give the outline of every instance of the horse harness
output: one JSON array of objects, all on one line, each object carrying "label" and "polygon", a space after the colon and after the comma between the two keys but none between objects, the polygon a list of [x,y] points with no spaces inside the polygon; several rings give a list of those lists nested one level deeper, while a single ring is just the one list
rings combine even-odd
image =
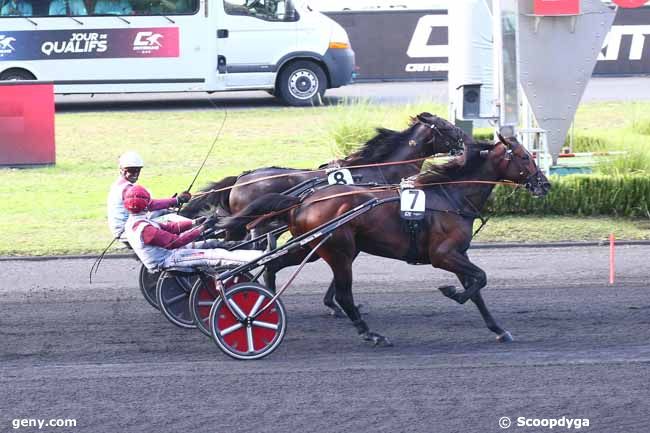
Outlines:
[{"label": "horse harness", "polygon": [[[481,225],[472,233],[471,240],[480,232],[490,219],[490,216],[484,217],[480,210],[476,208],[474,204],[465,198],[466,204],[472,208],[469,212],[463,209],[463,206],[458,205],[457,201],[451,196],[443,185],[440,185],[442,191],[448,201],[456,206],[456,208],[448,209],[443,209],[426,206],[424,212],[435,212],[453,214],[466,218],[470,218],[473,222],[477,218],[481,220]],[[419,252],[417,238],[421,230],[425,229],[427,225],[425,218],[421,220],[404,220],[404,226],[409,235],[409,246],[405,258],[407,263],[412,265],[423,264],[418,262]]]}]

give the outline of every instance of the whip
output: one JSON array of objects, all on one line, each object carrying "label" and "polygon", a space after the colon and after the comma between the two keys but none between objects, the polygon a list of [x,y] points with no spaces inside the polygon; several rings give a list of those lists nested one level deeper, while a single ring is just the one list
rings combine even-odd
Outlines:
[{"label": "whip", "polygon": [[[186,191],[190,192],[204,166],[213,150],[220,136],[228,116],[228,111],[226,107],[224,107],[224,116],[218,131],[202,163],[196,173],[192,181]],[[214,108],[219,109],[210,97],[208,100]],[[181,211],[183,204],[180,204],[177,213]]]}]

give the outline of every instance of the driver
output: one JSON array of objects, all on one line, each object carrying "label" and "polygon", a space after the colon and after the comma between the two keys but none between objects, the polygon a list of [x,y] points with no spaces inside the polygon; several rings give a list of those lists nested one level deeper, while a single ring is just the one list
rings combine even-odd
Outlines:
[{"label": "driver", "polygon": [[[141,170],[144,164],[140,155],[132,151],[128,151],[120,156],[119,161],[119,165],[120,175],[112,185],[110,189],[107,201],[108,215],[108,225],[114,237],[126,242],[126,240],[123,236],[124,231],[124,227],[129,215],[124,206],[123,202],[126,191],[133,187],[137,181]],[[185,191],[172,198],[165,199],[151,200],[148,206],[149,211],[159,210],[177,206],[188,202],[191,198],[191,194]]]},{"label": "driver", "polygon": [[230,251],[218,248],[214,249],[202,249],[194,248],[196,239],[200,237],[205,228],[210,227],[217,217],[209,217],[198,225],[190,220],[178,222],[159,223],[151,220],[146,213],[152,202],[149,192],[143,186],[135,185],[125,191],[124,200],[124,206],[130,214],[125,226],[125,234],[126,238],[136,254],[149,271],[155,271],[172,267],[218,266],[231,264],[240,265],[253,260],[265,253],[259,250],[240,250]]}]

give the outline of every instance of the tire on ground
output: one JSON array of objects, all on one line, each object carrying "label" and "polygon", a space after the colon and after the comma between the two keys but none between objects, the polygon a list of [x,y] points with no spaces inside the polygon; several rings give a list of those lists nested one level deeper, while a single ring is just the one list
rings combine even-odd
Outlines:
[{"label": "tire on ground", "polygon": [[276,93],[286,104],[294,106],[303,106],[320,105],[327,86],[327,77],[321,66],[314,62],[305,60],[301,60],[290,63],[281,70],[276,87]]},{"label": "tire on ground", "polygon": [[26,80],[36,80],[36,77],[28,71],[23,69],[13,68],[14,69],[9,69],[5,71],[0,74],[0,81]]}]

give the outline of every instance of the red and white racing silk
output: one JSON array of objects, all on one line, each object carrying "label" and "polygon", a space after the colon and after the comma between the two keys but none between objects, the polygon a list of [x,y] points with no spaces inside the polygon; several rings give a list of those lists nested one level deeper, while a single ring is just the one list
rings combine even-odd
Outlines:
[{"label": "red and white racing silk", "polygon": [[193,249],[190,244],[201,235],[201,227],[192,228],[191,221],[160,223],[149,220],[145,213],[130,215],[125,226],[125,236],[134,251],[145,266],[151,271],[166,269],[172,267],[219,266],[229,264],[239,265],[255,259],[264,253],[263,251],[251,250],[244,250],[230,251],[223,249]]},{"label": "red and white racing silk", "polygon": [[[119,176],[117,180],[112,185],[108,196],[107,203],[108,225],[114,237],[118,238],[123,234],[125,224],[129,216],[129,212],[125,209],[123,201],[125,193],[127,189],[134,185],[134,184],[126,180],[123,176]],[[152,199],[148,207],[149,212],[169,208],[177,205],[176,197],[167,199]]]}]

